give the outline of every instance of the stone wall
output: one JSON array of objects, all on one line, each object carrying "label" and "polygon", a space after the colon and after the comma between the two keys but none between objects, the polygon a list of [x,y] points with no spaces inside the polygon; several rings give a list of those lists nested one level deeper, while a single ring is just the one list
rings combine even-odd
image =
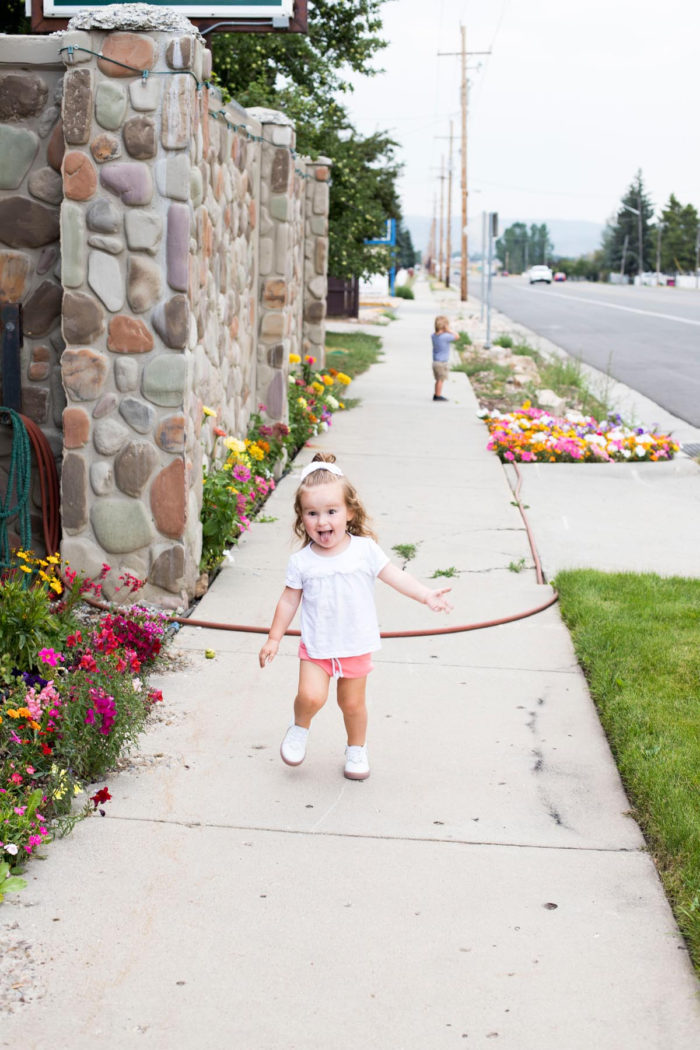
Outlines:
[{"label": "stone wall", "polygon": [[[40,425],[58,461],[62,450],[62,416],[65,400],[61,379],[60,359],[64,345],[61,332],[61,271],[59,245],[59,212],[63,195],[61,172],[64,143],[60,113],[64,67],[55,44],[28,38],[12,38],[12,45],[0,47],[0,302],[23,304],[24,342],[20,360],[23,414]],[[32,530],[38,550],[43,553],[38,477],[32,478]],[[0,485],[5,491],[11,444],[11,430],[3,426],[0,430]]]},{"label": "stone wall", "polygon": [[[193,595],[201,547],[202,466],[209,463],[215,447],[208,407],[226,432],[244,437],[251,414],[263,403],[268,420],[285,419],[288,352],[303,350],[306,293],[311,295],[308,275],[310,186],[321,187],[314,168],[294,155],[294,128],[282,114],[225,106],[208,82],[210,55],[194,29],[183,33],[181,17],[175,31],[76,30],[44,39],[0,38],[0,62],[8,62],[20,39],[31,54],[38,43],[54,58],[50,73],[5,73],[0,90],[6,109],[0,129],[19,161],[0,161],[0,242],[0,291],[23,300],[30,323],[25,351],[24,411],[42,424],[62,460],[62,555],[75,568],[93,574],[106,562],[113,567],[104,590],[113,595],[119,576],[126,570],[148,580],[145,597],[169,607],[185,604]],[[60,93],[59,56],[65,64],[61,124],[55,102]],[[61,259],[56,244],[62,171]]]}]

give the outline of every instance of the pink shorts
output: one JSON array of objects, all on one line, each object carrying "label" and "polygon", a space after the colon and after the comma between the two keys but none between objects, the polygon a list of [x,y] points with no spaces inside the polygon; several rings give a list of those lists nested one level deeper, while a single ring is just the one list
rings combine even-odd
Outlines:
[{"label": "pink shorts", "polygon": [[314,658],[310,656],[303,642],[300,642],[298,653],[300,659],[315,663],[332,678],[361,678],[367,676],[373,667],[370,653],[340,658]]}]

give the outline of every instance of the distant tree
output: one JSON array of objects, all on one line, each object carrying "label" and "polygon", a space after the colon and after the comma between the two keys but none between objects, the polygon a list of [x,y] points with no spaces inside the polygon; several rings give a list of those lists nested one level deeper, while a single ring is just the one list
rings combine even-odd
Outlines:
[{"label": "distant tree", "polygon": [[410,231],[404,226],[402,220],[399,219],[397,225],[396,242],[396,263],[397,267],[407,269],[412,268],[415,264],[419,255],[414,248]]},{"label": "distant tree", "polygon": [[576,257],[555,257],[550,264],[557,270],[563,271],[569,279],[581,279],[594,282],[605,279],[604,258],[602,248],[592,252]]},{"label": "distant tree", "polygon": [[495,247],[496,255],[506,270],[513,273],[523,273],[531,261],[529,257],[529,237],[526,223],[516,222],[507,228],[501,237],[497,239]]},{"label": "distant tree", "polygon": [[609,220],[603,235],[603,248],[605,266],[611,271],[634,277],[640,270],[640,224],[638,212],[641,212],[641,270],[650,270],[655,268],[655,240],[652,222],[654,207],[644,187],[642,173],[640,169],[622,198],[616,214]]},{"label": "distant tree", "polygon": [[529,265],[546,264],[551,257],[553,250],[553,244],[546,224],[531,224],[529,234]]},{"label": "distant tree", "polygon": [[660,256],[659,261],[661,272],[668,274],[677,274],[683,272],[695,272],[699,224],[698,210],[692,205],[682,205],[672,193],[656,227],[657,253],[660,246]]}]

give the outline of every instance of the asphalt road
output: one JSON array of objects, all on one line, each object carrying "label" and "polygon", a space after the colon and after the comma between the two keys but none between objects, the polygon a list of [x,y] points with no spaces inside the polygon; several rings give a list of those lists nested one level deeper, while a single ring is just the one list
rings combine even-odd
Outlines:
[{"label": "asphalt road", "polygon": [[569,353],[648,397],[676,416],[696,427],[700,426],[700,291],[658,287],[623,287],[576,282],[530,285],[521,277],[493,278],[493,305],[503,313],[565,349]]}]

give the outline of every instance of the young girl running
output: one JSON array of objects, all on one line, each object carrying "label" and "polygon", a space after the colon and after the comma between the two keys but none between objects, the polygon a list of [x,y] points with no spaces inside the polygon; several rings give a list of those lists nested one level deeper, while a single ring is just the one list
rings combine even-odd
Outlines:
[{"label": "young girl running", "polygon": [[294,705],[294,718],[281,744],[281,756],[286,765],[297,766],[304,761],[311,720],[327,701],[331,677],[337,679],[337,698],[347,733],[344,776],[353,780],[365,780],[370,773],[366,744],[367,713],[365,696],[367,675],[372,670],[371,653],[381,647],[373,586],[377,577],[403,594],[425,604],[434,611],[451,611],[451,606],[445,596],[451,588],[431,589],[391,563],[377,544],[365,510],[356,491],[335,462],[335,456],[317,453],[311,463],[303,469],[294,504],[296,515],[294,532],[305,545],[289,559],[284,591],[276,607],[270,632],[258,656],[262,668],[276,656],[279,644],[301,603],[301,630],[299,683]]}]

